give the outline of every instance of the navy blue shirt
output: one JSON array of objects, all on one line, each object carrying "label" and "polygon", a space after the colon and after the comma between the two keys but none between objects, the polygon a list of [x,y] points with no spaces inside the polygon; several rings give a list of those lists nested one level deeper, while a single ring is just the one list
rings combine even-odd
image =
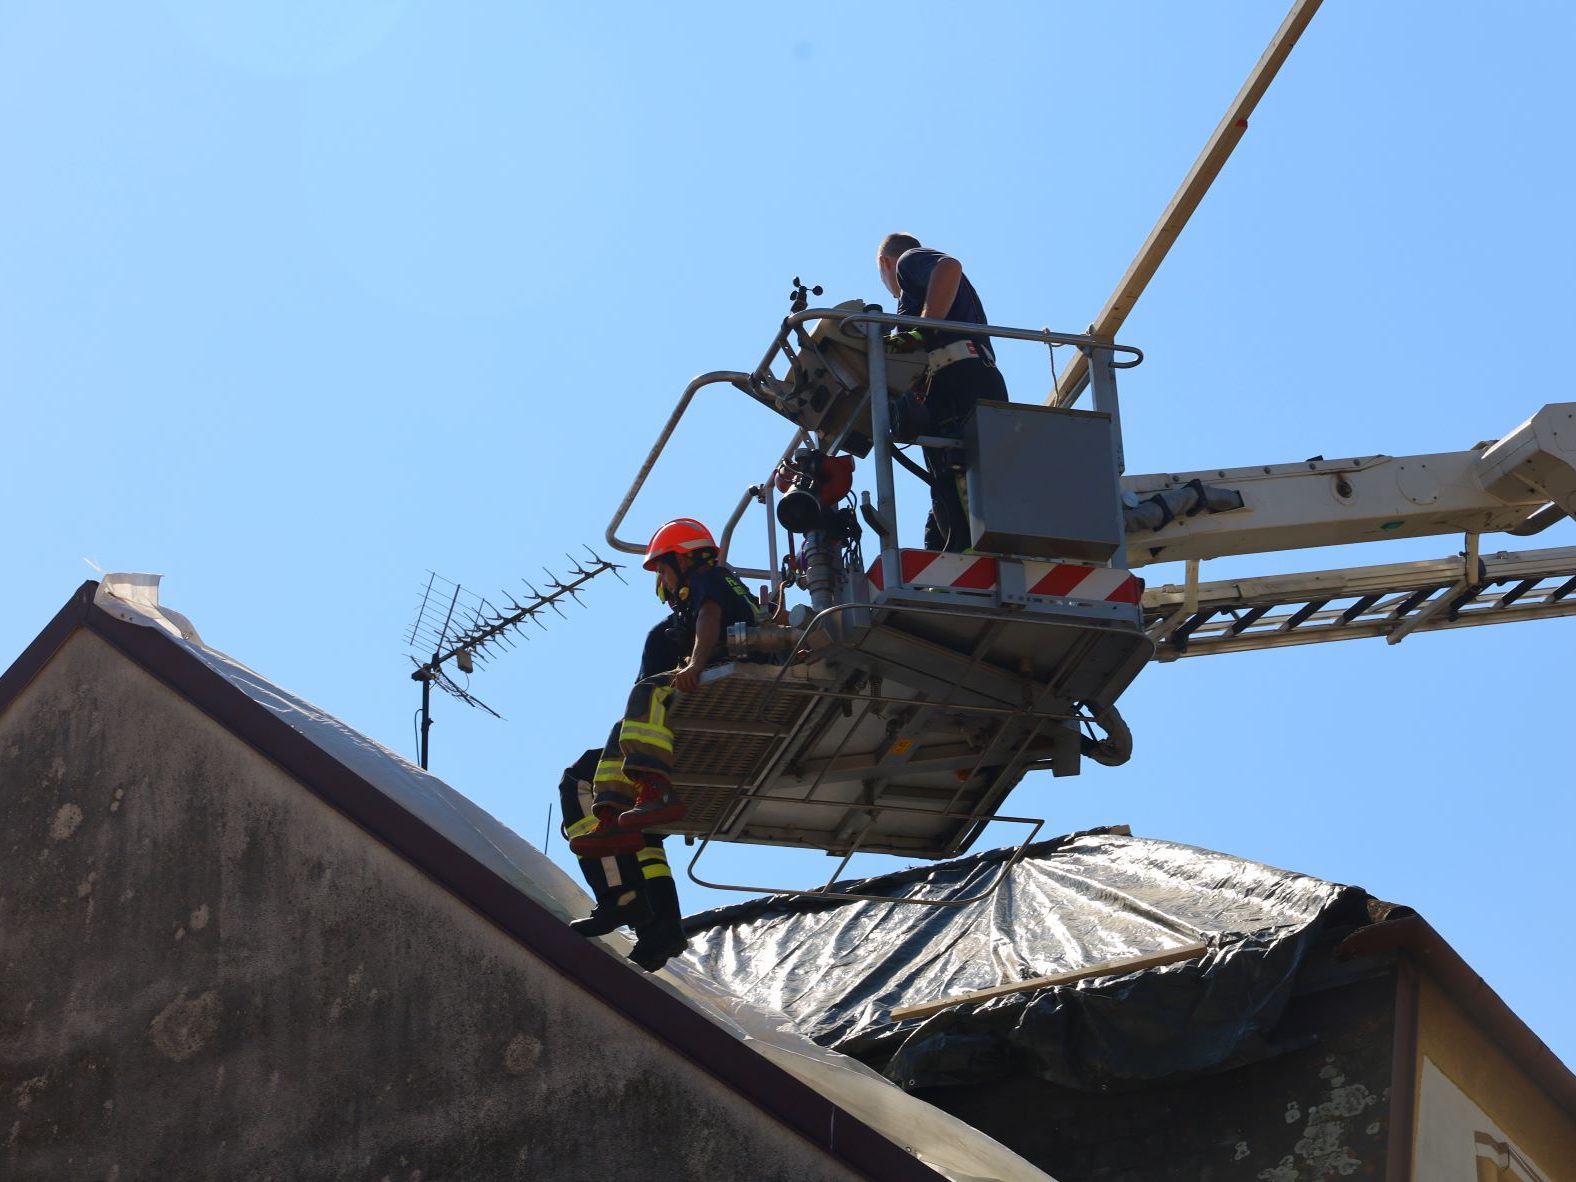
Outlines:
[{"label": "navy blue shirt", "polygon": [[678,619],[675,632],[687,656],[694,643],[696,625],[701,607],[713,601],[720,609],[719,631],[711,655],[712,662],[726,659],[726,632],[730,625],[744,623],[754,626],[759,622],[756,600],[731,568],[721,563],[701,566],[690,573],[684,583],[688,593],[682,598],[676,612]]},{"label": "navy blue shirt", "polygon": [[[939,260],[947,257],[944,252],[919,246],[904,252],[897,261],[896,270],[900,291],[897,314],[908,316],[921,316],[930,279]],[[941,319],[986,325],[988,321],[977,293],[965,274],[960,277],[958,288],[951,307]],[[934,349],[964,339],[973,340],[987,358],[995,359],[988,337],[931,331],[926,336],[926,345]]]},{"label": "navy blue shirt", "polygon": [[744,622],[753,625],[758,622],[755,599],[727,564],[718,563],[699,567],[691,573],[685,583],[689,593],[684,599],[679,612],[693,626],[701,607],[708,602],[718,603],[721,613],[721,624],[724,630],[731,624]]},{"label": "navy blue shirt", "polygon": [[683,584],[688,593],[670,604],[671,616],[651,629],[645,642],[637,680],[643,680],[655,674],[677,668],[692,653],[695,637],[695,624],[701,607],[708,602],[716,602],[721,610],[720,630],[711,653],[710,664],[727,660],[726,630],[733,623],[746,623],[753,626],[759,622],[755,599],[730,567],[720,564],[700,567],[691,572]]}]

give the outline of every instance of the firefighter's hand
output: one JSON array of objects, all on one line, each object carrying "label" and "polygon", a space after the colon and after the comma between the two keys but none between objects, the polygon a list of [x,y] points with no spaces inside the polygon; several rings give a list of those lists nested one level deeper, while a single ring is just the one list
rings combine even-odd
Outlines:
[{"label": "firefighter's hand", "polygon": [[924,348],[922,330],[916,330],[901,332],[896,332],[886,338],[886,351],[893,353],[905,353],[917,351]]},{"label": "firefighter's hand", "polygon": [[675,675],[673,681],[673,685],[680,693],[692,693],[698,688],[702,669],[687,662]]}]

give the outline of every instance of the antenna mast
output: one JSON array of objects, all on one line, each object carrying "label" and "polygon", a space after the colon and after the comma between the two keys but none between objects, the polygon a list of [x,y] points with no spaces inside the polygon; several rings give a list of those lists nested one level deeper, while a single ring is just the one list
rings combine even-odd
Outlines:
[{"label": "antenna mast", "polygon": [[[562,617],[560,601],[567,597],[579,602],[579,589],[598,575],[611,571],[621,580],[620,565],[601,558],[587,547],[588,559],[567,557],[572,566],[567,581],[546,570],[547,592],[522,579],[531,596],[522,604],[506,591],[499,596],[508,605],[505,611],[431,571],[407,642],[411,647],[432,653],[424,662],[414,655],[410,656],[417,667],[410,676],[423,687],[418,726],[419,767],[428,768],[431,690],[434,685],[465,703],[502,717],[453,678],[445,666],[451,662],[460,673],[470,675],[478,663],[484,665],[504,649],[513,649],[517,628],[529,620],[545,628],[539,615],[549,609]],[[437,584],[442,583],[453,589],[445,595]],[[437,612],[443,611],[442,623],[438,623]]]}]

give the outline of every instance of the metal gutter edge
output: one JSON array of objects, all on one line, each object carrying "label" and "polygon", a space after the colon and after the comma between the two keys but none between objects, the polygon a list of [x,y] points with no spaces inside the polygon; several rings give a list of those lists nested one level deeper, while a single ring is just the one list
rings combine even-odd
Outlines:
[{"label": "metal gutter edge", "polygon": [[1338,960],[1398,951],[1434,981],[1547,1093],[1552,1101],[1570,1115],[1576,1118],[1576,1076],[1432,927],[1420,916],[1378,923],[1359,929],[1340,943],[1334,951]]}]

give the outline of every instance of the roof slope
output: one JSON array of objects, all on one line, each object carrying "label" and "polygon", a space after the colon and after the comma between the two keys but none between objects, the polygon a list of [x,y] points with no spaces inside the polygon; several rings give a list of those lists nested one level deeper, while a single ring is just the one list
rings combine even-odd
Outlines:
[{"label": "roof slope", "polygon": [[227,656],[203,645],[185,618],[157,607],[156,580],[107,576],[104,586],[87,581],[0,679],[0,712],[14,700],[77,629],[87,629],[162,682],[588,993],[643,1026],[683,1056],[834,1158],[871,1178],[920,1179],[1046,1178],[1044,1174],[985,1135],[894,1088],[852,1060],[823,1050],[791,1029],[785,1018],[760,1010],[684,967],[649,978],[599,944],[574,935],[563,921],[588,911],[590,902],[575,883],[534,847],[443,783]]},{"label": "roof slope", "polygon": [[[745,992],[792,1016],[815,1040],[887,1066],[887,1074],[909,1086],[964,1082],[998,1073],[1008,1061],[1027,1055],[1043,1077],[1075,1087],[1104,1088],[1215,1066],[1242,1052],[1277,1021],[1306,950],[1326,925],[1368,923],[1366,892],[1193,847],[1132,836],[1120,827],[1033,844],[1014,862],[1015,850],[999,850],[858,884],[859,894],[891,895],[909,902],[851,904],[830,908],[815,901],[770,899],[693,917],[693,955],[727,989]],[[1060,988],[1002,996],[981,1005],[896,1021],[892,1010],[1054,974],[1075,973],[1130,959],[1192,948],[1193,958],[1161,968],[1094,975]],[[913,900],[970,901],[958,906],[917,906]],[[1000,886],[981,894],[1000,875]]]},{"label": "roof slope", "polygon": [[[1178,843],[1133,836],[1122,826],[1070,835],[1017,850],[1004,849],[844,885],[850,890],[909,902],[844,902],[779,895],[690,917],[691,959],[726,989],[747,993],[786,1015],[815,1040],[857,1056],[907,1087],[964,1083],[1027,1067],[1050,1081],[1080,1089],[1115,1090],[1160,1078],[1249,1061],[1269,1050],[1266,1040],[1311,950],[1322,944],[1340,961],[1400,954],[1424,970],[1568,1111],[1576,1114],[1576,1077],[1432,928],[1409,908],[1380,901],[1357,888]],[[1065,972],[1077,980],[895,1020],[893,1010]],[[1193,957],[1159,967],[1126,970],[1112,962],[1203,944]],[[916,906],[915,899],[958,903],[962,906]],[[1002,883],[992,894],[978,897],[999,873]]]}]

